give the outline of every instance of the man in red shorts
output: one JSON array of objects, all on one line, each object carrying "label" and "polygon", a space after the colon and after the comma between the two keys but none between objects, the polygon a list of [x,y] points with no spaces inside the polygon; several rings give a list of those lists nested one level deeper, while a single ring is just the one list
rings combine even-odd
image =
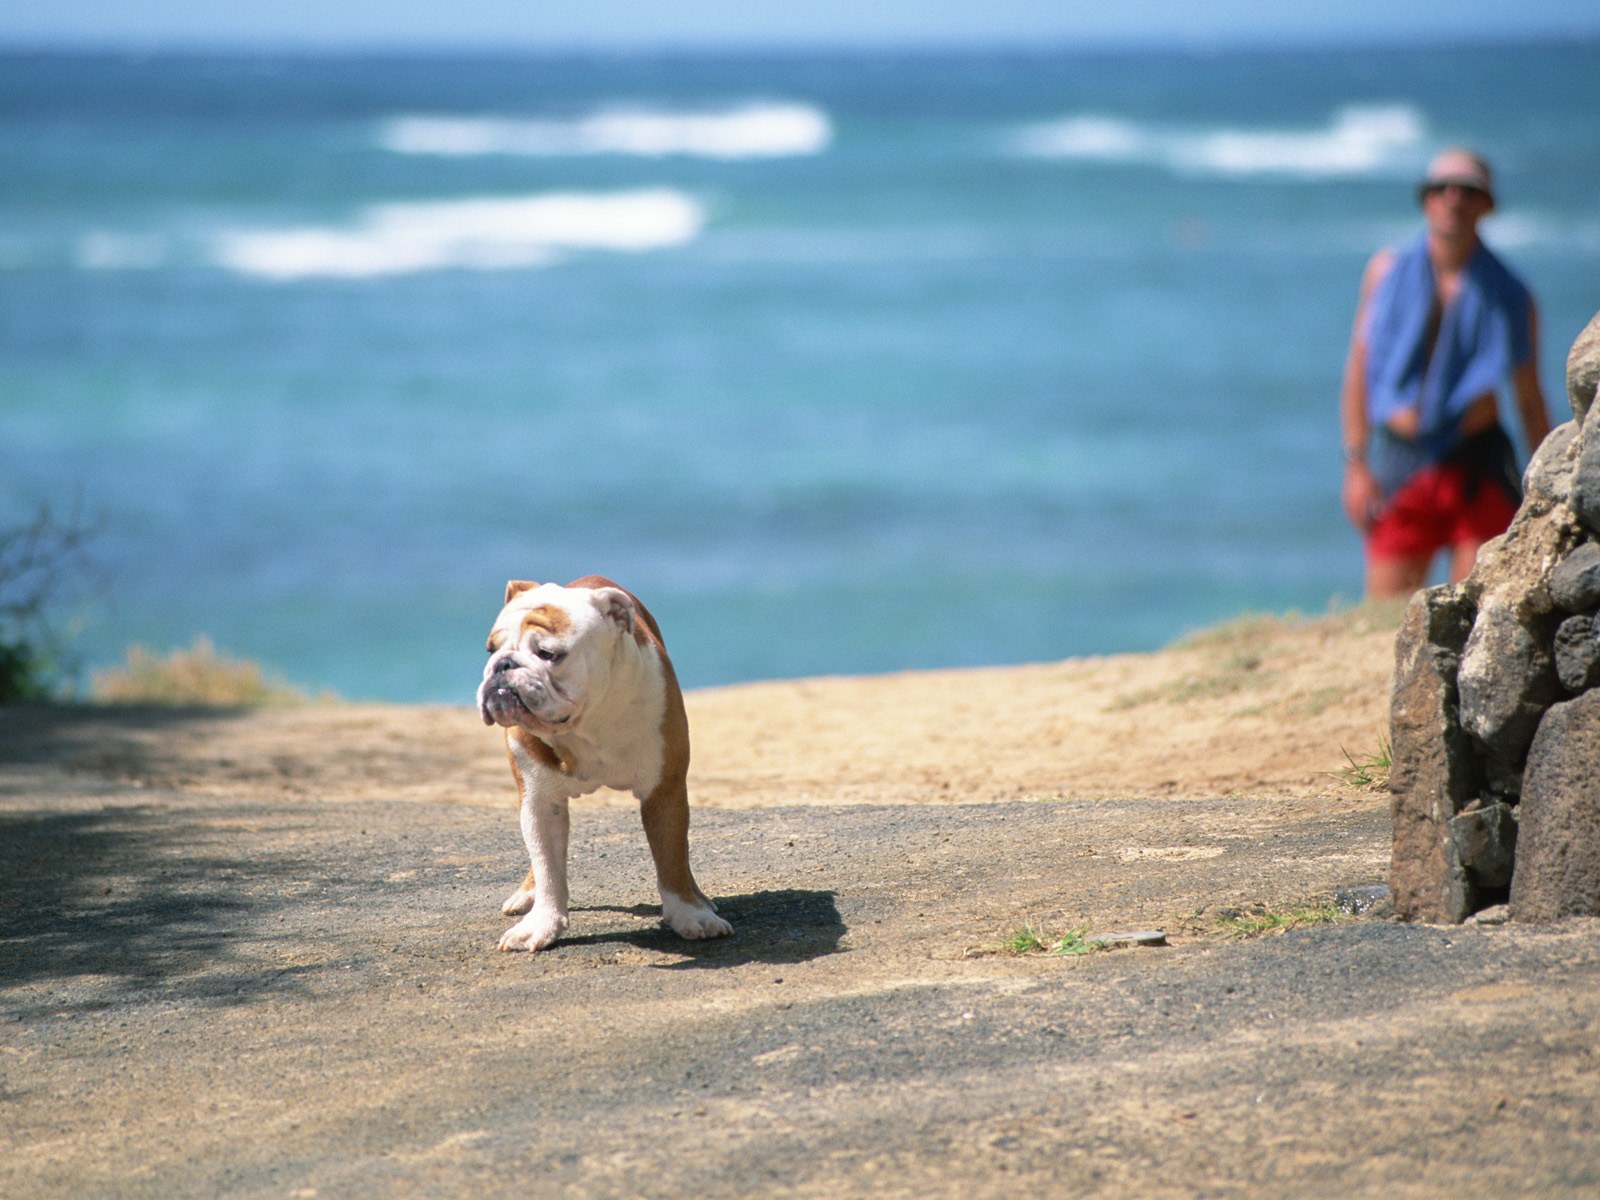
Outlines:
[{"label": "man in red shorts", "polygon": [[1470,572],[1481,544],[1505,531],[1520,502],[1520,474],[1513,447],[1499,419],[1498,390],[1509,379],[1530,453],[1549,431],[1549,418],[1537,371],[1537,315],[1529,290],[1482,244],[1477,225],[1494,207],[1491,170],[1481,156],[1454,148],[1435,157],[1419,190],[1426,231],[1410,245],[1378,252],[1365,270],[1342,390],[1341,411],[1345,463],[1343,501],[1348,517],[1366,538],[1366,589],[1369,597],[1403,595],[1423,585],[1436,554],[1448,551],[1451,579],[1458,582]]}]

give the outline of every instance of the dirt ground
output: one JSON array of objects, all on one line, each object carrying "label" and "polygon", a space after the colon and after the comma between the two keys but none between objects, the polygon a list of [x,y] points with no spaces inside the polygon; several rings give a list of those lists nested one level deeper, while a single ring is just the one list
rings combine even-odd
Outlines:
[{"label": "dirt ground", "polygon": [[[539,956],[497,954],[499,906],[524,866],[500,738],[468,709],[325,705],[237,713],[75,708],[0,709],[0,1196],[30,1197],[688,1196],[1595,1196],[1600,1188],[1600,922],[1435,928],[1395,923],[1373,899],[1388,862],[1387,796],[1338,775],[1381,747],[1393,618],[1359,611],[1334,618],[1244,621],[1160,653],[1001,669],[751,685],[691,694],[695,870],[737,930],[732,939],[686,944],[661,928],[636,817],[621,796],[579,802],[574,817],[572,932]],[[1007,951],[1025,930],[1045,941],[1156,929],[1167,944],[1066,955]]]}]

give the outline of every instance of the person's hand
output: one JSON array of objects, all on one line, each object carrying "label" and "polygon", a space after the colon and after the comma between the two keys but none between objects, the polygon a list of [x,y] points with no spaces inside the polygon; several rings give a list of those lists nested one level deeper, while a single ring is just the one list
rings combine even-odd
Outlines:
[{"label": "person's hand", "polygon": [[1383,497],[1381,489],[1367,464],[1356,460],[1346,465],[1342,493],[1342,498],[1347,517],[1355,528],[1365,535],[1369,531],[1382,506]]}]

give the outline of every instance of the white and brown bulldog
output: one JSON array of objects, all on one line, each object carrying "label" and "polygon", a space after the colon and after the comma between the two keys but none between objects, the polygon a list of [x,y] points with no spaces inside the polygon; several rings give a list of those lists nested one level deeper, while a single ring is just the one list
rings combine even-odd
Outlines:
[{"label": "white and brown bulldog", "polygon": [[501,937],[499,949],[537,951],[554,943],[569,925],[567,861],[570,799],[606,787],[633,792],[640,800],[643,824],[656,869],[664,922],[686,940],[727,936],[733,929],[695,883],[688,861],[688,727],[681,691],[654,618],[634,596],[603,577],[587,576],[565,586],[512,580],[488,640],[489,659],[477,697],[485,724],[503,726],[521,806],[521,828],[532,866],[522,885],[505,901],[502,912],[522,918]]}]

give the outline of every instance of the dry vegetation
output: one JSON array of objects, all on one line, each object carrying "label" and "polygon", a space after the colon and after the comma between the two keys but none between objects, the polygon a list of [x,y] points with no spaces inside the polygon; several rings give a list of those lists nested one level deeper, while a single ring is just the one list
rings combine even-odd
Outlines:
[{"label": "dry vegetation", "polygon": [[259,664],[221,654],[207,637],[198,637],[188,649],[176,650],[163,656],[140,646],[131,647],[124,666],[94,672],[91,684],[91,699],[104,704],[245,708],[308,703],[310,696],[281,680],[268,676]]}]

